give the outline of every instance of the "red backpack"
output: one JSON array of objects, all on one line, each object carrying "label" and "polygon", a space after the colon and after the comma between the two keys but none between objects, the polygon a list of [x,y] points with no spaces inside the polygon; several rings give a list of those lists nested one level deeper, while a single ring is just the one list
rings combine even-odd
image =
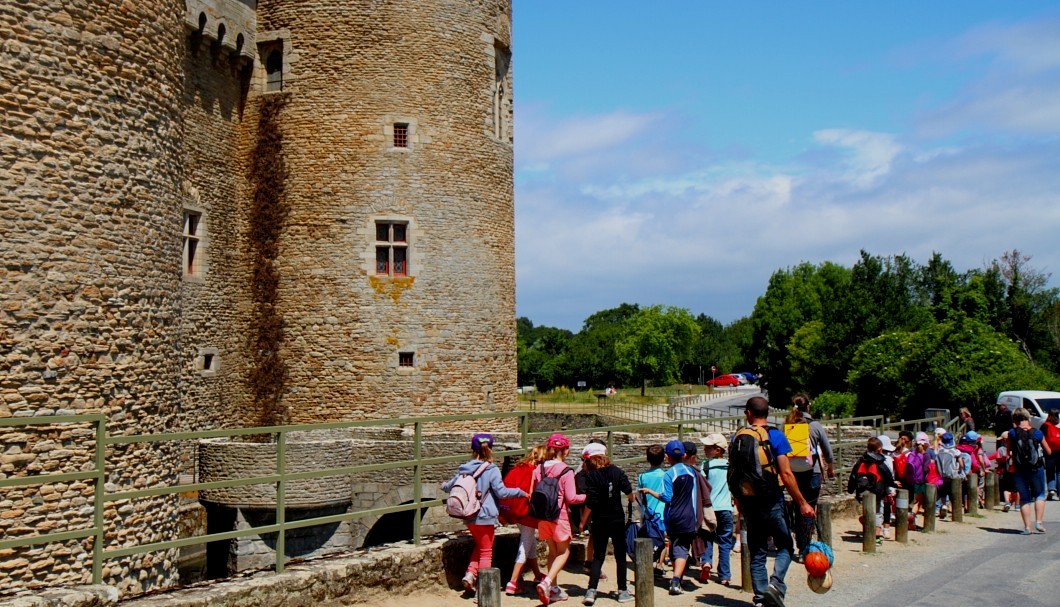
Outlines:
[{"label": "red backpack", "polygon": [[[529,502],[528,497],[517,497],[500,499],[498,504],[500,521],[504,524],[516,524],[526,519],[529,515]],[[522,489],[529,496],[532,484],[532,478],[535,466],[524,464],[519,464],[512,468],[504,478],[503,481],[506,487]]]},{"label": "red backpack", "polygon": [[1041,427],[1047,443],[1054,453],[1060,450],[1060,427],[1057,426],[1049,422],[1044,422]]},{"label": "red backpack", "polygon": [[895,478],[904,481],[906,477],[907,459],[907,453],[900,453],[894,457],[892,461],[893,465]]}]

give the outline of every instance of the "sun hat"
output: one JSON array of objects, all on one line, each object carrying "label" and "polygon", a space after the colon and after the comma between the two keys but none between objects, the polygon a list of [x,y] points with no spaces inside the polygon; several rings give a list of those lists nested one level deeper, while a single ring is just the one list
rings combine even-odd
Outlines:
[{"label": "sun hat", "polygon": [[605,445],[598,443],[590,443],[584,447],[581,457],[584,460],[596,455],[606,455],[607,449]]},{"label": "sun hat", "polygon": [[930,444],[930,438],[927,433],[923,432],[917,432],[915,440],[916,444],[926,444],[924,445]]},{"label": "sun hat", "polygon": [[684,441],[682,444],[684,448],[686,455],[697,455],[697,448],[694,442]]},{"label": "sun hat", "polygon": [[948,433],[948,431],[943,427],[937,427],[934,432],[936,436],[941,436]]},{"label": "sun hat", "polygon": [[570,447],[570,441],[566,436],[560,433],[555,433],[550,435],[546,443],[547,447],[561,449]]},{"label": "sun hat", "polygon": [[675,439],[668,442],[664,449],[665,453],[673,457],[680,457],[684,456],[685,452],[684,444],[680,441]]},{"label": "sun hat", "polygon": [[480,450],[483,444],[492,448],[494,441],[493,437],[487,433],[480,433],[474,435],[471,440],[471,445],[473,450]]},{"label": "sun hat", "polygon": [[883,451],[888,452],[894,451],[896,449],[893,445],[889,436],[885,435],[879,435],[878,438],[882,445]]},{"label": "sun hat", "polygon": [[724,435],[719,433],[712,433],[700,439],[705,446],[715,446],[723,449],[727,449],[727,441]]},{"label": "sun hat", "polygon": [[951,432],[947,432],[942,435],[942,441],[945,446],[949,447],[954,445],[954,437]]},{"label": "sun hat", "polygon": [[981,437],[978,433],[973,430],[967,432],[963,435],[962,442],[974,443],[979,441]]}]

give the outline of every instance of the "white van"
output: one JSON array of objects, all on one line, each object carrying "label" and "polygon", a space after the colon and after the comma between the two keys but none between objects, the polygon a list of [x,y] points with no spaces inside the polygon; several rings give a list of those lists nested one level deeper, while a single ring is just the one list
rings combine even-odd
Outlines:
[{"label": "white van", "polygon": [[1010,391],[1001,392],[996,400],[998,404],[1005,403],[1010,412],[1020,407],[1026,408],[1031,415],[1031,423],[1034,428],[1040,428],[1048,412],[1053,409],[1060,409],[1060,392],[1028,390]]}]

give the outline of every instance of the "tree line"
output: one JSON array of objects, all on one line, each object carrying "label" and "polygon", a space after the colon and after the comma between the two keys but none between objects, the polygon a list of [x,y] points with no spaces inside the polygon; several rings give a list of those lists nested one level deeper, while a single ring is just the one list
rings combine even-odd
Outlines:
[{"label": "tree line", "polygon": [[535,385],[542,390],[585,382],[588,388],[676,383],[700,383],[714,365],[720,372],[748,370],[762,373],[772,400],[783,402],[800,391],[816,397],[820,408],[838,414],[879,414],[907,418],[920,417],[927,407],[953,408],[966,406],[984,416],[999,391],[1010,389],[1059,389],[1060,380],[1060,291],[1047,287],[1050,275],[1031,266],[1031,257],[1013,249],[979,269],[959,272],[937,252],[923,265],[906,256],[874,256],[864,251],[852,268],[832,263],[804,263],[774,272],[750,316],[725,325],[704,314],[694,316],[684,308],[627,304],[591,315],[578,332],[534,325],[528,318],[518,318],[519,385]]}]

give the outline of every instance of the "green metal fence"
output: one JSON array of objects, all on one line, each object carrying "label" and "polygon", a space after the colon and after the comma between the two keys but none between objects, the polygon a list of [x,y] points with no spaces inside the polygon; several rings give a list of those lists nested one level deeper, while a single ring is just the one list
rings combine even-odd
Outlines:
[{"label": "green metal fence", "polygon": [[[92,527],[0,540],[0,550],[92,538],[92,583],[101,583],[103,564],[105,560],[269,533],[277,534],[275,570],[282,573],[285,565],[285,532],[294,529],[349,521],[396,512],[413,511],[413,542],[418,544],[421,538],[420,521],[423,510],[444,504],[442,499],[424,499],[421,484],[425,466],[464,462],[466,453],[425,458],[422,450],[424,426],[486,420],[514,422],[519,428],[520,449],[495,452],[498,457],[523,455],[530,445],[547,436],[549,432],[530,432],[528,412],[513,412],[354,421],[321,424],[247,428],[143,435],[109,436],[106,431],[106,418],[101,415],[79,415],[0,419],[0,428],[73,424],[91,425],[95,430],[93,469],[85,471],[43,474],[0,479],[0,489],[80,481],[94,483]],[[105,505],[110,502],[251,485],[274,484],[276,492],[275,523],[246,529],[110,549],[105,546]],[[261,476],[158,487],[132,491],[106,491],[107,448],[114,445],[190,441],[213,438],[236,438],[250,435],[272,435],[277,446],[273,473]],[[292,481],[412,468],[414,495],[411,503],[291,521],[285,519],[287,485]],[[287,444],[290,433],[359,428],[413,425],[413,450],[411,459],[394,462],[365,464],[293,473],[287,471]],[[743,416],[714,416],[685,419],[663,419],[600,427],[564,429],[568,435],[605,434],[609,452],[614,453],[614,433],[650,430],[674,431],[681,440],[690,431],[732,431],[743,423]],[[836,461],[841,463],[844,449],[864,449],[864,439],[853,441],[843,439],[844,426],[867,425],[878,431],[920,424],[941,423],[941,418],[885,423],[880,415],[821,421],[834,429]],[[614,459],[619,464],[642,461],[642,456]],[[843,478],[850,467],[839,467],[836,478]]]}]

